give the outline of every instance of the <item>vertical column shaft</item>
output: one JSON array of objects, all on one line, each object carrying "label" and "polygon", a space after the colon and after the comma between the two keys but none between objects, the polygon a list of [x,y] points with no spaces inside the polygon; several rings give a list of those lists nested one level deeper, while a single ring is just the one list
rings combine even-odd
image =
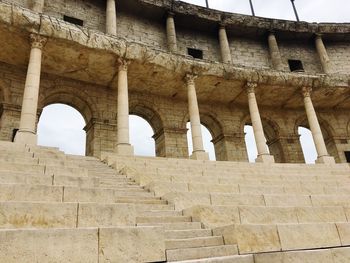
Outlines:
[{"label": "vertical column shaft", "polygon": [[230,49],[228,40],[225,26],[221,24],[219,28],[219,39],[221,54],[223,63],[232,63],[232,59]]},{"label": "vertical column shaft", "polygon": [[256,99],[255,94],[255,89],[258,85],[255,83],[248,82],[246,86],[247,91],[249,108],[252,125],[254,133],[254,135],[257,147],[258,155],[269,155],[269,154],[265,140],[265,138],[261,119]]},{"label": "vertical column shaft", "polygon": [[328,56],[327,51],[325,47],[323,42],[322,37],[320,34],[317,34],[315,38],[315,43],[316,49],[320,59],[323,71],[327,74],[331,72],[331,69],[330,60]]},{"label": "vertical column shaft", "polygon": [[201,128],[200,118],[198,105],[196,91],[195,87],[195,83],[194,81],[196,77],[193,75],[188,75],[190,74],[186,75],[186,79],[188,94],[188,103],[190,120],[192,136],[193,148],[193,152],[204,152],[203,142]]},{"label": "vertical column shaft", "polygon": [[116,23],[116,7],[115,0],[107,0],[106,13],[106,33],[108,34],[115,35],[117,34]]},{"label": "vertical column shaft", "polygon": [[128,90],[128,85],[127,72],[128,62],[125,60],[119,59],[118,78],[118,104],[117,111],[118,109],[117,118],[117,133],[118,131],[117,140],[117,144],[129,144],[129,113]]},{"label": "vertical column shaft", "polygon": [[275,70],[283,70],[283,65],[281,56],[276,38],[274,33],[272,32],[270,32],[268,36],[268,43],[269,49],[272,65]]},{"label": "vertical column shaft", "polygon": [[169,51],[175,53],[177,52],[177,46],[176,31],[174,18],[174,14],[170,12],[169,12],[166,20],[166,24],[167,40]]},{"label": "vertical column shaft", "polygon": [[42,13],[44,8],[44,0],[33,0],[32,5],[32,10],[39,13]]},{"label": "vertical column shaft", "polygon": [[311,98],[311,88],[309,87],[305,87],[302,89],[302,93],[304,98],[304,104],[306,113],[308,120],[308,121],[315,145],[317,151],[318,157],[328,156],[329,155],[325,144],[321,129],[318,120],[313,104]]},{"label": "vertical column shaft", "polygon": [[31,44],[31,48],[24,91],[20,121],[19,130],[14,141],[31,144],[36,144],[36,122],[37,112],[40,81],[41,70],[42,50],[47,40],[47,39],[39,35],[31,34],[30,36]]}]

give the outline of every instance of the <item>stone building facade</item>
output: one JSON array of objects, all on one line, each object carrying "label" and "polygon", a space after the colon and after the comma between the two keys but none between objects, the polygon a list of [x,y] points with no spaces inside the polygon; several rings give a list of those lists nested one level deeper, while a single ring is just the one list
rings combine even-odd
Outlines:
[{"label": "stone building facade", "polygon": [[199,123],[205,125],[212,134],[217,160],[248,161],[244,137],[244,126],[252,123],[258,150],[258,161],[270,161],[291,163],[304,162],[297,127],[311,128],[318,153],[318,161],[325,162],[346,162],[350,151],[350,24],[315,24],[251,17],[210,10],[178,1],[164,0],[61,0],[0,0],[0,140],[33,142],[27,135],[36,133],[35,127],[43,107],[55,103],[64,103],[77,109],[85,118],[87,139],[86,155],[99,156],[102,151],[132,154],[132,149],[128,141],[128,124],[126,120],[128,113],[138,115],[148,121],[153,129],[157,157],[189,158],[186,123],[191,122],[195,150],[191,157],[199,159],[208,157],[203,149]]}]

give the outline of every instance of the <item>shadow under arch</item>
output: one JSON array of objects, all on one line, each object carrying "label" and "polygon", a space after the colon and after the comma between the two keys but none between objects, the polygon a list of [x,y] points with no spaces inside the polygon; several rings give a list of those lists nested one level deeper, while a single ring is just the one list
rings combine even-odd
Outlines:
[{"label": "shadow under arch", "polygon": [[[336,147],[336,144],[333,137],[334,131],[332,127],[330,126],[328,122],[318,116],[318,120],[321,128],[321,130],[326,146],[329,155],[333,156],[338,163],[340,160],[339,154]],[[295,123],[294,130],[294,134],[298,135],[298,129],[299,127],[303,127],[309,129],[310,129],[307,118],[305,115],[301,115],[303,116],[298,117]]]},{"label": "shadow under arch", "polygon": [[[274,156],[275,162],[280,163],[285,163],[286,161],[284,152],[280,140],[279,141],[280,128],[278,124],[270,118],[266,116],[261,114],[261,119],[263,127],[264,134],[266,139],[266,143],[268,147],[270,154]],[[248,125],[252,125],[251,120],[250,114],[247,114],[242,118],[240,130],[244,132],[244,126]]]}]

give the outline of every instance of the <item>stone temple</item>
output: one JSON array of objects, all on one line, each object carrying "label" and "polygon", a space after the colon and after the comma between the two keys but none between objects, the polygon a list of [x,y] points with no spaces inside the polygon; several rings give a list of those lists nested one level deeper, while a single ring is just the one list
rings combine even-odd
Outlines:
[{"label": "stone temple", "polygon": [[[98,263],[125,262],[175,262],[290,263],[304,262],[333,263],[350,262],[350,24],[321,24],[268,19],[221,12],[170,0],[0,0],[0,263],[44,262]],[[57,149],[37,145],[36,127],[43,108],[54,103],[68,104],[78,110],[86,121],[86,157],[65,154]],[[157,157],[137,157],[129,140],[129,113],[143,117],[153,128]],[[298,132],[300,126],[311,130],[318,156],[315,165],[305,164]],[[248,162],[244,136],[244,125],[253,126],[258,156],[255,163]],[[203,146],[201,124],[205,125],[212,135],[217,161],[209,161]],[[191,125],[193,152],[188,152],[186,123]]]}]

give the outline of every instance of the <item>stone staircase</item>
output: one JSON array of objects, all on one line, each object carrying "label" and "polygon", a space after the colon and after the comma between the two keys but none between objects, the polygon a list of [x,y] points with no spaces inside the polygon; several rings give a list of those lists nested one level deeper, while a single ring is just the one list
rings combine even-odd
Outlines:
[{"label": "stone staircase", "polygon": [[213,235],[219,243],[221,235],[226,246],[230,245],[237,246],[239,256],[217,257],[186,262],[248,262],[252,263],[297,262],[321,262],[327,263],[350,262],[350,164],[322,165],[288,164],[256,164],[225,162],[216,162],[155,158],[125,157],[109,154],[101,156],[105,162],[138,183],[174,205],[176,210],[182,210],[184,216],[190,216],[193,221],[201,222],[204,228],[212,229]]},{"label": "stone staircase", "polygon": [[[212,229],[204,229],[202,223],[183,213],[150,190],[142,187],[132,179],[119,173],[96,158],[67,155],[57,149],[48,147],[33,147],[4,142],[0,142],[0,244],[0,262],[143,262],[196,260],[220,257],[220,262],[245,262],[246,257],[238,255],[237,245],[226,245],[222,235],[213,235]],[[115,246],[124,246],[115,239],[128,240],[135,238],[122,252],[116,252]],[[139,255],[132,255],[136,248],[141,250]],[[161,251],[154,255],[145,249]],[[148,243],[153,243],[155,247],[147,248]],[[146,239],[153,235],[152,241]],[[159,239],[158,243],[153,239]]]}]

